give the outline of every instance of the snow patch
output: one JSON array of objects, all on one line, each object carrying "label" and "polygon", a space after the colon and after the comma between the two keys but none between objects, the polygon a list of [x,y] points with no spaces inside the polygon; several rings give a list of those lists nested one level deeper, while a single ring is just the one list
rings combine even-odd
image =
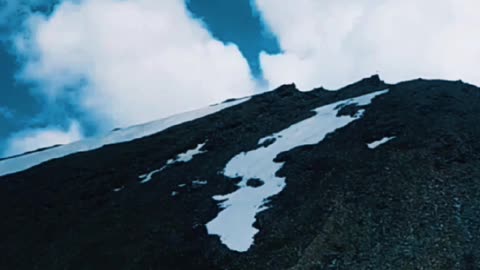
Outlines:
[{"label": "snow patch", "polygon": [[179,154],[176,158],[175,160],[170,160],[168,161],[172,163],[183,162],[188,162],[193,159],[194,156],[200,154],[207,152],[205,151],[200,150],[205,146],[205,143],[203,143],[198,145],[197,146],[195,149],[188,150],[187,152]]},{"label": "snow patch", "polygon": [[121,187],[113,189],[114,192],[119,192],[123,190],[124,188],[124,186]]},{"label": "snow patch", "polygon": [[373,149],[377,148],[379,146],[388,142],[392,140],[397,137],[386,137],[384,138],[380,139],[382,140],[375,141],[371,143],[367,144],[368,148]]},{"label": "snow patch", "polygon": [[91,138],[65,145],[8,159],[0,161],[0,176],[22,171],[50,160],[63,157],[75,153],[88,151],[100,148],[106,145],[130,141],[147,136],[158,133],[173,126],[204,117],[222,110],[239,104],[247,101],[251,98],[247,97],[242,99],[216,105],[201,109],[183,113],[140,125],[133,126],[128,128],[115,130],[103,137]]},{"label": "snow patch", "polygon": [[192,186],[195,187],[206,185],[209,183],[206,181],[199,180],[195,180],[193,181],[192,182]]},{"label": "snow patch", "polygon": [[163,166],[162,168],[154,170],[146,174],[143,174],[139,176],[140,177],[138,178],[143,180],[139,182],[142,184],[146,183],[150,181],[155,174],[159,173],[165,169],[166,169],[167,166]]},{"label": "snow patch", "polygon": [[201,150],[205,145],[207,143],[197,144],[196,148],[188,150],[184,153],[179,154],[173,159],[169,159],[164,166],[158,169],[152,171],[148,173],[140,175],[138,178],[143,180],[139,183],[146,183],[150,181],[155,174],[159,173],[167,168],[167,167],[177,163],[185,163],[191,161],[195,155],[197,155],[207,152]]},{"label": "snow patch", "polygon": [[[238,189],[231,194],[213,196],[214,200],[219,201],[219,205],[222,210],[215,218],[206,224],[208,233],[214,235],[219,235],[222,243],[232,250],[244,252],[250,248],[254,241],[254,236],[259,230],[253,227],[256,218],[256,214],[268,208],[265,204],[269,198],[281,192],[286,187],[285,178],[276,176],[277,171],[281,169],[284,163],[277,163],[273,161],[278,154],[292,149],[299,146],[316,144],[322,141],[326,135],[338,129],[363,116],[363,110],[353,116],[336,116],[342,106],[353,104],[360,106],[369,105],[374,97],[389,92],[384,90],[323,106],[315,109],[316,115],[293,125],[286,129],[270,136],[260,139],[258,143],[260,147],[252,151],[240,153],[229,161],[225,168],[223,173],[227,178],[243,178],[237,185]],[[259,179],[265,183],[258,187],[251,187],[247,185],[248,179]],[[267,146],[262,146],[266,141],[274,139],[272,143]]]}]

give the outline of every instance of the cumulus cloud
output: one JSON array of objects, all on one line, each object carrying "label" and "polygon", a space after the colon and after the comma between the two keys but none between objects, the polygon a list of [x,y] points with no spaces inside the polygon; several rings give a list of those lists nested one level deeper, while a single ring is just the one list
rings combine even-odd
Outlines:
[{"label": "cumulus cloud", "polygon": [[30,151],[59,144],[67,144],[81,139],[82,135],[80,127],[78,123],[73,120],[67,130],[57,127],[51,127],[25,130],[12,135],[7,141],[6,148],[3,152],[2,156],[6,157],[24,153]]},{"label": "cumulus cloud", "polygon": [[480,74],[477,70],[477,63],[480,56],[480,27],[480,17],[477,13],[480,8],[480,2],[475,0],[428,0],[424,1],[406,0],[372,0],[358,1],[336,0],[285,0],[280,3],[274,0],[255,0],[255,4],[265,23],[277,37],[283,52],[275,55],[261,53],[261,64],[266,79],[272,87],[287,82],[296,82],[301,89],[308,90],[322,85],[328,88],[336,88],[378,72],[388,82],[395,82],[422,77],[426,78],[461,79],[480,85]]},{"label": "cumulus cloud", "polygon": [[70,95],[80,110],[93,114],[107,127],[131,125],[218,102],[227,98],[251,95],[256,87],[247,63],[236,46],[232,44],[224,44],[213,38],[201,22],[192,18],[183,1],[175,0],[96,0],[72,1],[66,0],[49,16],[37,14],[29,19],[24,32],[19,35],[16,41],[16,49],[25,62],[25,67],[21,75],[21,79],[36,83],[41,94],[47,97],[52,104],[60,98]]}]

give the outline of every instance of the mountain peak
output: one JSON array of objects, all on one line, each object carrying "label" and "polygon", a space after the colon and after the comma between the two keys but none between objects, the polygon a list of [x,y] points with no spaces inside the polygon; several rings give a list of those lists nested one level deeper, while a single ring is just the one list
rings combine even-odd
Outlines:
[{"label": "mountain peak", "polygon": [[376,75],[335,91],[317,90],[306,92],[298,91],[294,84],[283,85],[273,91],[134,127],[115,131],[102,140],[74,146],[63,146],[0,161],[0,210],[3,216],[0,228],[5,236],[0,249],[0,264],[6,269],[302,269],[383,269],[387,265],[392,269],[474,269],[480,260],[480,239],[477,235],[480,213],[480,138],[480,90],[465,83],[436,80],[417,80],[387,85]]},{"label": "mountain peak", "polygon": [[273,90],[273,92],[277,92],[276,93],[281,95],[289,93],[294,93],[299,91],[296,87],[295,83],[291,83],[289,84],[285,84],[280,86]]}]

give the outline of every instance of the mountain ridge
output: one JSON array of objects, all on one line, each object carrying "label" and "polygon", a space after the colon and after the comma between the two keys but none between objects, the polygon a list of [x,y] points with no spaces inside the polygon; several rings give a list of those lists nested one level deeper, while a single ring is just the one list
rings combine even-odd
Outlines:
[{"label": "mountain ridge", "polygon": [[[274,91],[255,96],[246,102],[133,141],[110,145],[92,151],[77,153],[50,161],[21,172],[0,177],[0,210],[6,218],[0,222],[0,228],[5,236],[0,242],[0,264],[10,269],[194,269],[473,269],[478,265],[480,238],[475,234],[480,228],[479,142],[480,129],[476,124],[480,116],[480,93],[478,88],[461,82],[417,80],[391,85],[374,76],[336,91],[328,91],[321,88],[305,92],[298,91],[294,85],[285,85]],[[209,234],[206,225],[222,211],[213,196],[235,192],[240,179],[226,177],[222,172],[228,162],[236,156],[259,148],[259,140],[280,132],[315,115],[314,109],[389,88],[389,93],[377,96],[370,104],[363,106],[348,104],[338,108],[337,117],[352,117],[365,110],[360,118],[330,133],[317,144],[299,146],[277,155],[273,161],[285,163],[274,175],[285,178],[286,186],[280,193],[268,199],[268,209],[257,214],[253,226],[259,230],[251,247],[246,252],[236,252],[226,247],[218,236]],[[160,168],[171,160],[205,142],[202,152],[187,162],[172,163],[168,168],[154,175],[149,182],[142,184],[138,176]],[[388,137],[395,138],[372,149],[367,145]]]}]

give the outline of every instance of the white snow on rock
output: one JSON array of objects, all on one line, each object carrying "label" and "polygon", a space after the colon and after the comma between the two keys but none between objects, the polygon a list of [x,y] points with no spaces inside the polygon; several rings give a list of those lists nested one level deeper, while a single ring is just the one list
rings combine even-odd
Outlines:
[{"label": "white snow on rock", "polygon": [[367,144],[368,148],[373,149],[377,148],[377,147],[390,141],[396,137],[386,137],[384,138],[380,139],[382,140],[375,141],[371,143]]},{"label": "white snow on rock", "polygon": [[[316,144],[323,140],[327,134],[333,132],[337,129],[345,126],[351,122],[362,117],[363,109],[354,116],[343,116],[337,117],[337,112],[344,106],[351,104],[362,106],[370,104],[371,100],[379,95],[385,94],[389,90],[384,90],[323,106],[315,109],[316,115],[312,117],[297,123],[282,131],[259,140],[259,148],[248,152],[242,152],[230,160],[224,170],[224,175],[230,178],[242,177],[242,180],[236,185],[240,188],[230,194],[213,196],[214,200],[220,201],[219,205],[223,210],[212,220],[206,224],[209,234],[220,236],[220,240],[230,249],[239,252],[246,252],[254,242],[254,236],[259,230],[253,227],[257,213],[267,209],[265,205],[266,200],[282,191],[286,185],[284,177],[277,177],[276,173],[282,168],[283,163],[277,163],[273,161],[278,154],[292,149],[299,146]],[[259,187],[246,186],[249,179],[260,179],[265,183]],[[267,146],[260,145],[270,139],[276,139]]]},{"label": "white snow on rock", "polygon": [[205,146],[205,143],[204,143],[197,145],[198,146],[194,149],[191,149],[184,153],[179,154],[176,158],[172,160],[172,159],[167,162],[167,164],[171,164],[179,162],[188,162],[193,159],[194,156],[200,154],[207,152],[205,151],[200,150]]},{"label": "white snow on rock", "polygon": [[164,166],[158,169],[152,171],[148,173],[140,175],[139,178],[143,180],[139,183],[145,183],[150,181],[154,175],[162,171],[168,167],[169,166],[178,163],[185,163],[191,161],[195,155],[197,155],[207,152],[201,150],[205,145],[207,143],[201,143],[196,146],[196,148],[188,150],[184,153],[179,154],[173,159],[169,159]]},{"label": "white snow on rock", "polygon": [[177,125],[200,118],[247,101],[251,98],[246,98],[240,99],[207,107],[202,109],[191,111],[175,115],[162,119],[139,125],[113,131],[105,136],[86,139],[69,144],[41,151],[28,154],[21,156],[0,161],[0,176],[22,171],[50,160],[63,157],[74,153],[88,151],[100,148],[106,145],[125,142],[155,134],[173,126]]},{"label": "white snow on rock", "polygon": [[151,181],[152,177],[156,174],[164,170],[168,166],[164,166],[159,169],[154,170],[146,174],[143,174],[138,177],[138,178],[143,180],[139,182],[143,184],[148,182]]},{"label": "white snow on rock", "polygon": [[114,192],[119,192],[123,190],[124,188],[124,186],[121,187],[113,189]]},{"label": "white snow on rock", "polygon": [[196,186],[201,185],[205,185],[209,182],[205,181],[199,180],[194,180],[193,182],[192,180],[192,185],[195,185],[193,186],[198,185]]}]

